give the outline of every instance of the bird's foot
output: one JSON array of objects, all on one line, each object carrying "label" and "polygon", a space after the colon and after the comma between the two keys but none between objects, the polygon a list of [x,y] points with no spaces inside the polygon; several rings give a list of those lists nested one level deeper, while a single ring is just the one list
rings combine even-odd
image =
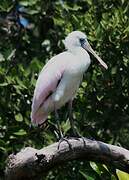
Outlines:
[{"label": "bird's foot", "polygon": [[[70,136],[69,139],[75,139],[75,140],[79,140],[80,141],[82,139],[83,143],[84,143],[84,147],[87,144],[85,143],[85,137],[82,136],[78,131],[78,130],[75,128],[72,129],[72,132],[70,133]],[[82,138],[80,139],[80,138]]]},{"label": "bird's foot", "polygon": [[59,150],[62,142],[64,141],[67,142],[68,146],[69,144],[69,149],[72,149],[72,145],[70,143],[68,138],[66,137],[61,137],[60,141],[59,139],[58,148],[57,149]]}]

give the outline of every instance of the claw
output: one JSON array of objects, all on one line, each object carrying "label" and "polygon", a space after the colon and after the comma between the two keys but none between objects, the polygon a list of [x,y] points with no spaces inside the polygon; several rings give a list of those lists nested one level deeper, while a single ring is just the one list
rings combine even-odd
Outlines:
[{"label": "claw", "polygon": [[[86,146],[85,137],[78,135],[77,136],[69,137],[70,140],[70,138],[73,139],[74,137],[75,140],[79,140],[80,141],[82,139],[84,146],[85,147]],[[81,138],[81,139],[80,140],[80,138]]]},{"label": "claw", "polygon": [[72,149],[72,145],[70,144],[68,139],[63,137],[59,140],[58,148],[57,146],[58,151],[60,148],[60,146],[63,141],[67,142],[68,146],[69,144],[69,149]]}]

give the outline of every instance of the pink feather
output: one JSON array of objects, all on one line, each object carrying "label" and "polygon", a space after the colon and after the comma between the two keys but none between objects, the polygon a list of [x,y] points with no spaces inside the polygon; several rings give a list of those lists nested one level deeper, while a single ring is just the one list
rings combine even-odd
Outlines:
[{"label": "pink feather", "polygon": [[67,58],[66,59],[66,61],[61,61],[61,57],[65,54],[66,56],[69,56],[69,53],[64,52],[54,57],[50,60],[48,62],[43,68],[39,76],[37,81],[33,99],[31,116],[31,120],[33,124],[37,124],[37,125],[42,123],[46,120],[48,115],[50,111],[52,111],[53,104],[52,103],[52,99],[50,95],[55,91],[58,84],[62,76],[67,65]]}]

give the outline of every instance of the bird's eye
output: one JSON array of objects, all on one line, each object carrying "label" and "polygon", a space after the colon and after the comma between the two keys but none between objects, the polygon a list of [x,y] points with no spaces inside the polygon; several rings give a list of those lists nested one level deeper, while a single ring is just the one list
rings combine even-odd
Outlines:
[{"label": "bird's eye", "polygon": [[81,45],[85,43],[86,40],[84,38],[80,38],[79,40],[81,44]]}]

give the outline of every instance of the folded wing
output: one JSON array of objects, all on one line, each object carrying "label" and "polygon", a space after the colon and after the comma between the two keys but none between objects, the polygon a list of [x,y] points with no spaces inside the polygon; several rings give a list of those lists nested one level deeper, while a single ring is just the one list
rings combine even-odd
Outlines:
[{"label": "folded wing", "polygon": [[45,121],[48,115],[48,112],[44,111],[43,110],[41,107],[50,95],[55,91],[58,84],[61,79],[67,65],[67,60],[69,56],[69,54],[64,52],[54,57],[50,60],[48,62],[43,68],[40,74],[36,83],[36,85],[34,93],[32,105],[31,120],[33,124],[40,124]]}]

